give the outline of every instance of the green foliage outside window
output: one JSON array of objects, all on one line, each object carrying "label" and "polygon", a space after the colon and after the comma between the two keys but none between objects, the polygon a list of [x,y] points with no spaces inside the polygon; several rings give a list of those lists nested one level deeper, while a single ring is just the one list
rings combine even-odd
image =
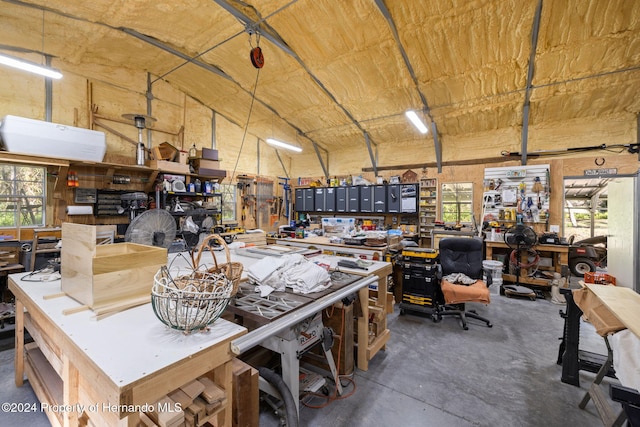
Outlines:
[{"label": "green foliage outside window", "polygon": [[39,227],[45,225],[45,207],[46,169],[42,167],[36,167],[6,164],[0,164],[0,227],[14,228],[19,225],[23,227],[35,226]]},{"label": "green foliage outside window", "polygon": [[441,209],[441,218],[445,223],[466,224],[471,224],[473,216],[473,188],[472,183],[446,183],[442,185],[441,198],[442,202]]},{"label": "green foliage outside window", "polygon": [[220,191],[222,194],[222,201],[223,205],[222,214],[222,222],[232,222],[236,221],[236,186],[229,184],[220,184]]}]

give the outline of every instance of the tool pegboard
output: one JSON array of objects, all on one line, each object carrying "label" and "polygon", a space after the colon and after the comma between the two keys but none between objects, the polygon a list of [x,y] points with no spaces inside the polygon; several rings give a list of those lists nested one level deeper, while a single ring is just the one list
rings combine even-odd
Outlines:
[{"label": "tool pegboard", "polygon": [[484,175],[483,215],[482,220],[508,220],[515,221],[517,218],[511,218],[514,212],[523,216],[523,221],[544,222],[547,216],[551,188],[549,180],[550,174],[550,167],[547,163],[541,165],[501,167],[497,168],[485,168]]}]

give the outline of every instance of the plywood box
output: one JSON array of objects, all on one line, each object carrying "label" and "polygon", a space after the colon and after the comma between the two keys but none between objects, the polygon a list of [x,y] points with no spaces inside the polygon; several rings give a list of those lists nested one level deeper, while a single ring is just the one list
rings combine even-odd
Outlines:
[{"label": "plywood box", "polygon": [[195,170],[203,168],[208,169],[220,169],[220,163],[218,160],[196,159],[192,159],[191,161],[193,166]]},{"label": "plywood box", "polygon": [[202,168],[198,168],[196,173],[201,176],[218,178],[222,178],[226,177],[226,172],[225,170],[221,170],[204,168],[200,167]]},{"label": "plywood box", "polygon": [[148,166],[152,169],[156,169],[165,172],[181,174],[189,174],[190,170],[188,165],[175,162],[160,160],[150,160]]},{"label": "plywood box", "polygon": [[121,243],[102,245],[96,245],[97,234],[106,226],[95,226],[80,224],[62,223],[62,240],[61,287],[63,292],[81,303],[94,308],[116,304],[123,304],[150,296],[154,276],[160,267],[167,264],[167,249],[132,243]]}]

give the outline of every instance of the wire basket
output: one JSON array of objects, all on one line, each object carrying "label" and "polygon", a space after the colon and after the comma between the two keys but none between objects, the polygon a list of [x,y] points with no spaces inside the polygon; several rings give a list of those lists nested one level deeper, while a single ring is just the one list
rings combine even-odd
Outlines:
[{"label": "wire basket", "polygon": [[222,273],[233,282],[233,286],[231,296],[235,295],[238,290],[243,270],[243,264],[239,262],[231,262],[231,257],[229,249],[224,239],[220,236],[216,234],[210,234],[204,238],[200,246],[197,257],[194,264],[194,269],[198,270],[200,266],[200,258],[205,248],[208,247],[210,241],[215,240],[224,248],[227,262],[225,263],[218,264],[214,250],[210,251],[212,255],[215,266],[208,269],[208,273]]},{"label": "wire basket", "polygon": [[225,309],[232,296],[233,282],[221,273],[212,273],[194,270],[190,275],[184,275],[173,278],[166,267],[162,267],[155,275],[151,295],[152,306],[155,314],[161,322],[171,328],[183,331],[188,334],[194,331],[207,330],[209,325],[216,321]]}]

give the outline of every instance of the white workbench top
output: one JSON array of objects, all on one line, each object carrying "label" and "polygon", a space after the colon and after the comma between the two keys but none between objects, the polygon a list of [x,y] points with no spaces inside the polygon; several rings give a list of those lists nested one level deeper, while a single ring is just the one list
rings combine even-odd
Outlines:
[{"label": "white workbench top", "polygon": [[80,349],[119,387],[123,387],[239,334],[246,332],[246,328],[222,319],[216,320],[207,332],[196,332],[186,335],[179,331],[168,328],[156,317],[150,303],[123,311],[97,321],[91,309],[72,314],[64,315],[62,311],[82,305],[69,297],[64,296],[45,300],[45,296],[61,293],[61,280],[50,282],[26,282],[20,280],[26,273],[17,273],[9,276],[27,295],[70,339]]}]

